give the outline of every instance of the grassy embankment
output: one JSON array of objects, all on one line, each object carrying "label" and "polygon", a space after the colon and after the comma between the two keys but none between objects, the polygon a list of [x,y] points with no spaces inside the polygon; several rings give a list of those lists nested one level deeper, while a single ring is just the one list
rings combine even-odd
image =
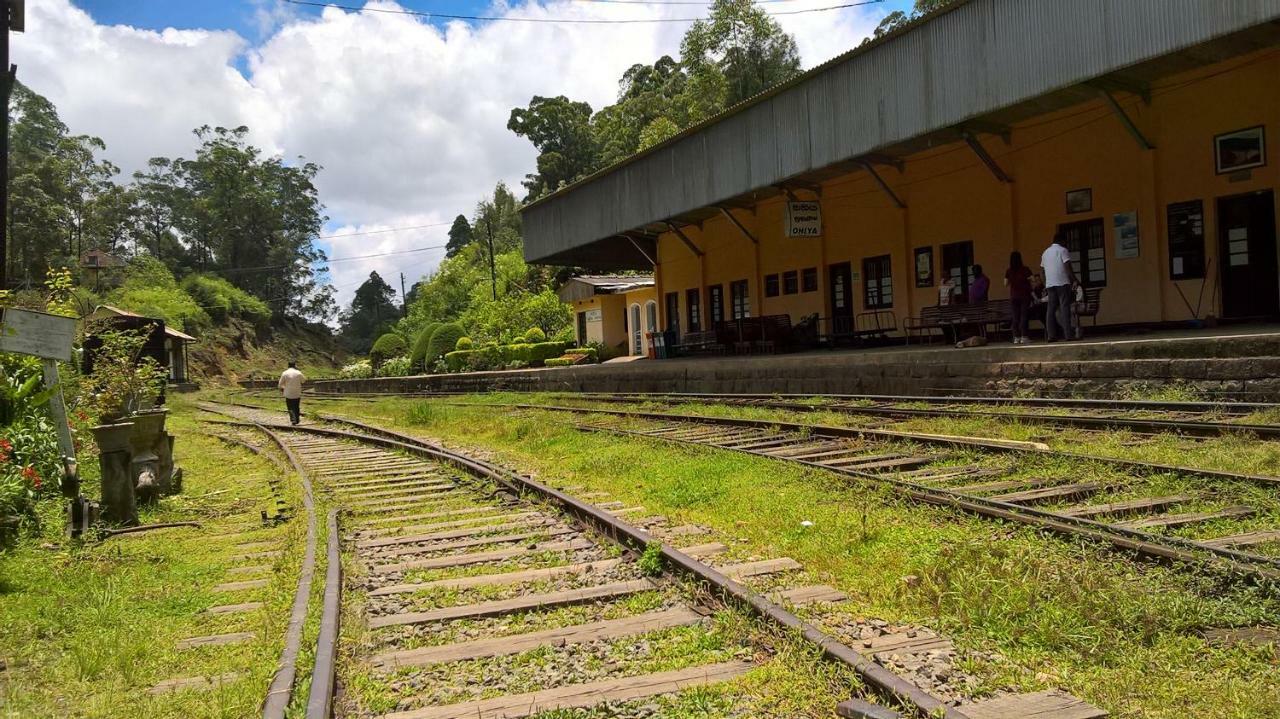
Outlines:
[{"label": "grassy embankment", "polygon": [[[169,426],[177,436],[175,457],[185,471],[185,491],[142,511],[142,524],[196,520],[202,527],[169,529],[96,541],[71,542],[64,537],[57,504],[43,506],[43,531],[0,553],[0,657],[7,666],[0,674],[0,717],[204,718],[233,719],[255,714],[279,659],[285,626],[293,599],[305,533],[302,517],[272,528],[261,527],[258,510],[271,508],[266,480],[278,471],[267,461],[208,436],[194,420],[195,410],[181,402]],[[217,687],[153,695],[147,689],[168,678],[235,676]],[[246,643],[179,650],[175,644],[181,639],[230,632],[253,632],[254,638]],[[215,584],[260,578],[271,580],[265,588],[226,592],[213,592]],[[214,615],[203,612],[212,606],[261,601],[264,606],[251,612]],[[97,462],[83,462],[86,496],[97,497]],[[236,562],[233,555],[273,548],[285,550],[281,557]],[[301,507],[296,483],[288,482],[285,495],[291,507]],[[234,568],[268,564],[266,571],[236,572]],[[269,546],[238,549],[237,544],[251,542]]]},{"label": "grassy embankment", "polygon": [[[1004,660],[969,660],[964,667],[981,678],[980,690],[1061,687],[1111,711],[1114,716],[1150,719],[1193,716],[1247,718],[1280,715],[1280,670],[1269,650],[1211,647],[1196,634],[1203,628],[1278,622],[1280,602],[1260,591],[1171,568],[1135,562],[1108,551],[941,509],[905,504],[882,491],[853,484],[832,474],[707,448],[677,447],[653,441],[581,433],[570,428],[564,415],[545,413],[517,416],[491,409],[451,407],[440,401],[386,400],[358,402],[312,402],[309,409],[365,417],[421,436],[441,438],[454,445],[482,449],[545,480],[580,485],[669,516],[673,523],[699,522],[740,540],[735,550],[764,556],[791,555],[813,572],[851,594],[847,612],[899,622],[917,622],[942,630],[968,652],[997,652]],[[1191,458],[1178,451],[1181,462],[1222,460],[1228,469],[1256,461],[1244,455],[1270,452],[1230,439]],[[939,433],[977,432],[981,426],[921,421],[916,427]],[[1043,428],[989,431],[1021,439]],[[804,421],[837,421],[837,417],[800,415]],[[1092,439],[1087,450],[1100,453],[1109,449]],[[1060,467],[1078,474],[1093,471],[1088,467]]]}]

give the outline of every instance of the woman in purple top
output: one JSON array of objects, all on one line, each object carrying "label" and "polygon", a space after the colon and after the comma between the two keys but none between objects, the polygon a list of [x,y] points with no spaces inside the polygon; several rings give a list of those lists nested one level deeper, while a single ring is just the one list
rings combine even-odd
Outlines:
[{"label": "woman in purple top", "polygon": [[1024,264],[1020,252],[1015,251],[1010,254],[1009,268],[1005,276],[1005,284],[1008,288],[1011,304],[1011,330],[1014,344],[1023,344],[1029,342],[1028,333],[1028,322],[1033,290],[1032,283],[1032,273]]},{"label": "woman in purple top", "polygon": [[987,302],[990,285],[990,280],[983,272],[982,266],[976,264],[972,266],[973,278],[969,288],[969,303],[974,304]]}]

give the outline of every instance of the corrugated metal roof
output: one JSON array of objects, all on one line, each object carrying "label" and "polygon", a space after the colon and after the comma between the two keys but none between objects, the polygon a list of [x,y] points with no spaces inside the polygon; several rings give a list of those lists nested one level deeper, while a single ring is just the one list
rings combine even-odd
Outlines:
[{"label": "corrugated metal roof", "polygon": [[614,294],[626,292],[637,289],[654,286],[654,278],[650,276],[637,276],[582,276],[571,278],[564,283],[557,293],[561,300],[567,302],[588,299],[595,295],[604,294]]},{"label": "corrugated metal roof", "polygon": [[[99,305],[92,314],[91,317],[98,318],[106,314],[164,322],[159,318],[150,317],[112,306],[106,305]],[[191,342],[198,341],[194,337],[172,328],[166,323],[164,326],[164,331],[167,336]]]},{"label": "corrugated metal roof", "polygon": [[621,266],[640,266],[636,251],[620,234],[730,200],[873,153],[889,150],[987,115],[1036,102],[1090,80],[1280,19],[1280,0],[961,0],[899,31],[848,52],[637,155],[524,207],[525,259],[604,267],[612,257]]}]

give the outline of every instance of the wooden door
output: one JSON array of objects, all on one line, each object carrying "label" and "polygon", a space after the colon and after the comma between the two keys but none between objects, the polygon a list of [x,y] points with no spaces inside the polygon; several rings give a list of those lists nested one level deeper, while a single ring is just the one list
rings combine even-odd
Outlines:
[{"label": "wooden door", "polygon": [[1269,190],[1219,199],[1217,203],[1217,222],[1219,238],[1219,261],[1221,285],[1222,311],[1224,317],[1269,317],[1280,314],[1280,279],[1277,262],[1275,208],[1273,192]]}]

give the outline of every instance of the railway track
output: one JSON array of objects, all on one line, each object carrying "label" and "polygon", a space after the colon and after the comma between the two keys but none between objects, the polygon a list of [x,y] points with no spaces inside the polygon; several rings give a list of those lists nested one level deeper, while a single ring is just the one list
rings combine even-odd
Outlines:
[{"label": "railway track", "polygon": [[1006,422],[1076,428],[1088,431],[1127,431],[1139,434],[1173,433],[1193,437],[1215,437],[1234,434],[1249,435],[1268,440],[1280,438],[1280,425],[1247,421],[1249,415],[1280,409],[1280,405],[1261,403],[1158,402],[1142,401],[1081,399],[945,397],[895,397],[876,395],[788,395],[583,393],[568,396],[587,401],[617,403],[656,403],[670,406],[695,404],[749,407],[801,413],[830,412],[884,420],[880,426],[915,419],[991,419]]},{"label": "railway track", "polygon": [[853,478],[885,484],[910,500],[956,508],[986,517],[1021,522],[1066,535],[1091,539],[1149,557],[1209,568],[1229,576],[1272,585],[1280,581],[1280,514],[1275,503],[1280,478],[1182,467],[1056,451],[1032,443],[734,418],[720,418],[627,410],[518,404],[505,406],[521,411],[541,410],[590,416],[594,419],[575,425],[580,429],[670,443],[707,446],[820,469]]},{"label": "railway track", "polygon": [[[856,649],[799,616],[802,611],[845,599],[839,591],[823,585],[796,585],[797,562],[784,557],[744,560],[694,526],[671,526],[662,518],[623,520],[644,512],[587,494],[575,497],[482,460],[371,426],[331,419],[321,426],[283,427],[280,413],[238,406],[205,406],[269,434],[330,506],[330,558],[312,698],[308,719],[326,717],[324,696],[316,703],[316,687],[336,694],[336,715],[417,719],[526,717],[557,709],[592,708],[595,716],[662,717],[672,694],[740,681],[773,659],[776,647],[745,634],[725,640],[718,620],[726,612],[746,613],[817,647],[835,666],[898,707],[902,714],[868,702],[869,694],[831,704],[829,715],[852,717],[939,716],[974,719],[1032,715],[1049,719],[1086,719],[1107,714],[1059,691],[1012,694],[982,701],[939,696],[885,667],[910,652],[938,652],[947,641],[933,633],[885,631]],[[364,627],[337,629],[338,604],[360,617]],[[341,536],[351,575],[338,577],[334,538]],[[725,716],[779,716],[759,707],[728,711]],[[569,666],[564,674],[531,672],[529,666]],[[701,646],[681,662],[671,646]],[[336,655],[349,657],[333,675]],[[816,685],[813,692],[830,692],[830,685]]]},{"label": "railway track", "polygon": [[[1246,435],[1268,440],[1280,439],[1280,424],[1254,421],[1250,417],[1280,411],[1280,404],[1252,402],[1205,402],[1051,398],[1027,398],[932,396],[647,393],[576,393],[559,395],[574,400],[608,403],[645,403],[672,406],[697,404],[748,407],[801,413],[831,412],[880,420],[882,425],[916,419],[988,419],[1026,424],[1079,428],[1086,431],[1126,431],[1138,434],[1171,433],[1189,437],[1217,437],[1231,435]],[[338,400],[356,400],[384,397],[452,397],[453,393],[361,393],[309,392],[311,397]]]}]

